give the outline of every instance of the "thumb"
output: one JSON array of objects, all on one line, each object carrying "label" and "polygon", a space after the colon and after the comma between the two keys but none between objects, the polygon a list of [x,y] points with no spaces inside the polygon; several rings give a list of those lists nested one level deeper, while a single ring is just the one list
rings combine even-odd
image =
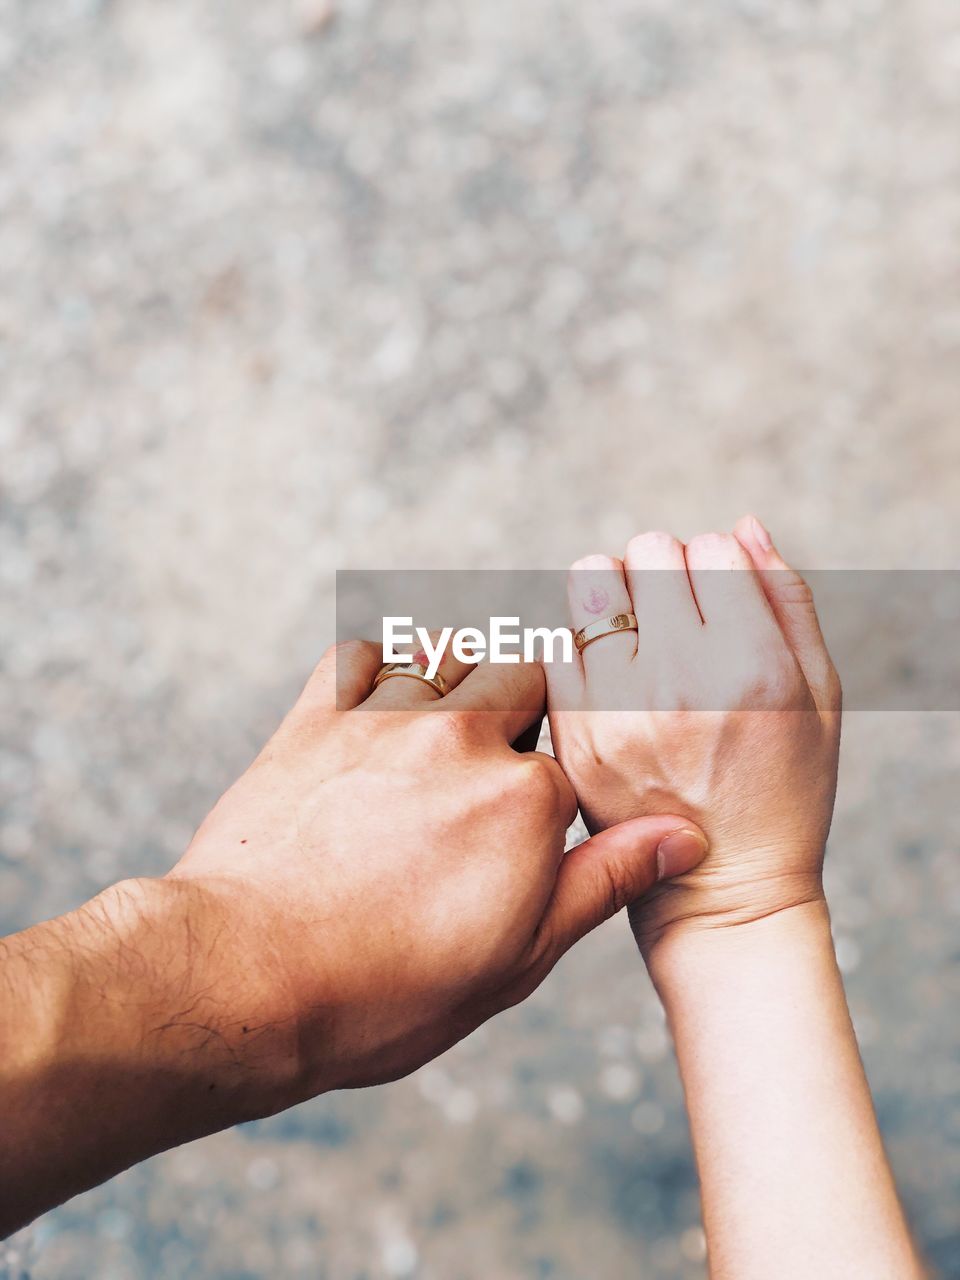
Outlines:
[{"label": "thumb", "polygon": [[675,816],[650,816],[633,819],[604,830],[570,851],[563,859],[542,927],[555,959],[594,928],[645,893],[657,882],[689,871],[701,862],[709,844],[701,829],[687,819]]}]

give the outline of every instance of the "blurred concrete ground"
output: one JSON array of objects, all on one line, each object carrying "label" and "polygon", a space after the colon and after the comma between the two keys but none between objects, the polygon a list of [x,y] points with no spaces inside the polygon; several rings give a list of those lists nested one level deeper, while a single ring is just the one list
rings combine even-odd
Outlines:
[{"label": "blurred concrete ground", "polygon": [[[522,0],[198,4],[189,0],[0,0],[0,658],[0,925],[8,930],[74,905],[117,876],[164,871],[215,797],[262,741],[330,635],[336,567],[556,567],[652,526],[690,535],[756,508],[801,566],[958,567],[960,354],[960,12],[950,0],[687,0]],[[702,1277],[696,1187],[675,1075],[658,1009],[621,920],[582,945],[534,998],[413,1079],[377,1092],[323,1099],[290,1115],[166,1155],[48,1216],[17,1246],[35,1280],[297,1277],[489,1280]],[[879,1107],[913,1222],[942,1276],[960,1276],[960,1098],[956,716],[850,716],[830,868],[839,949]]]}]

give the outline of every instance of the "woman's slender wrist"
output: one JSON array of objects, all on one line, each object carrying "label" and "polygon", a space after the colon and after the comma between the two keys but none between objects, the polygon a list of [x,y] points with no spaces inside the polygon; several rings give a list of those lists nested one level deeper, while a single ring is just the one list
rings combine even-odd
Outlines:
[{"label": "woman's slender wrist", "polygon": [[922,1275],[902,1213],[876,1121],[834,953],[827,904],[822,898],[787,907],[747,923],[664,934],[649,953],[650,971],[664,1004],[676,1047],[702,1186],[704,1220],[714,1280],[765,1280],[773,1274],[785,1280],[845,1280],[855,1274],[874,1280],[911,1280]]},{"label": "woman's slender wrist", "polygon": [[686,921],[676,927],[665,929],[642,948],[650,975],[668,1013],[688,999],[699,998],[715,978],[744,966],[764,965],[767,955],[807,957],[816,953],[827,966],[835,964],[828,905],[822,892],[807,899],[777,908],[755,918],[732,924],[713,921]]}]

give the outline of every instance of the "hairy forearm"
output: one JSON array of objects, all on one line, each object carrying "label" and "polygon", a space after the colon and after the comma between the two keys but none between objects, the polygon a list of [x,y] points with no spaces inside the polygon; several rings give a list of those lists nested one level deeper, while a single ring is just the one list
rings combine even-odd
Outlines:
[{"label": "hairy forearm", "polygon": [[904,1280],[921,1275],[882,1144],[834,956],[826,907],[821,901],[788,909],[747,925],[702,930],[660,942],[649,959],[675,1038],[702,1185],[704,1218],[713,1280],[807,1280],[813,1275],[829,1280],[869,1275],[872,1280]]},{"label": "hairy forearm", "polygon": [[[0,1235],[6,1234],[52,1206],[154,1153],[271,1109],[279,1037],[266,1038],[255,1022],[255,1002],[251,993],[249,1024],[224,1023],[223,1008],[244,1006],[206,981],[209,957],[228,925],[211,917],[211,904],[199,901],[190,886],[170,881],[145,880],[120,883],[76,911],[0,942],[0,1113],[4,1118],[0,1149]],[[236,982],[249,984],[248,975],[236,974]]]}]

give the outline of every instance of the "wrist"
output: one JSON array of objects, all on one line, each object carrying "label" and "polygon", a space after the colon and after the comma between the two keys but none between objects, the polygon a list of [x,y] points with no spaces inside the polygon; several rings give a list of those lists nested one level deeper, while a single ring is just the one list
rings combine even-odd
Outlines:
[{"label": "wrist", "polygon": [[37,946],[43,948],[44,981],[36,994],[35,1041],[44,1059],[58,1064],[102,1062],[122,1087],[124,1079],[148,1076],[164,1087],[153,1094],[160,1111],[168,1103],[175,1130],[170,1139],[176,1142],[275,1110],[291,1070],[290,1049],[281,1027],[265,1020],[257,984],[232,936],[232,920],[216,899],[187,881],[142,878],[115,884],[79,909],[10,940],[26,956]]},{"label": "wrist", "polygon": [[4,1118],[4,1140],[0,1147],[0,1237],[7,1234],[46,1209],[160,1151],[284,1106],[296,1059],[284,1029],[261,1016],[264,1007],[237,947],[229,945],[231,921],[191,887],[171,881],[137,880],[117,884],[78,910],[0,941],[0,1113]]},{"label": "wrist", "polygon": [[716,1276],[828,1275],[919,1276],[878,1130],[834,952],[826,903],[821,900],[792,905],[745,924],[666,937],[651,957],[651,971],[664,1004],[676,1052],[701,1179],[704,1222]]},{"label": "wrist", "polygon": [[218,892],[201,880],[170,877],[126,881],[107,892],[113,900],[110,914],[125,953],[134,952],[133,970],[120,976],[121,1000],[126,994],[129,977],[136,992],[145,986],[151,994],[139,1013],[140,1033],[148,1058],[184,1065],[192,1094],[200,1098],[203,1115],[220,1112],[211,1129],[265,1115],[287,1106],[297,1089],[299,1068],[295,1024],[262,972],[262,949],[248,932],[234,895]]},{"label": "wrist", "polygon": [[769,967],[805,963],[814,957],[835,966],[829,911],[821,888],[808,896],[732,922],[728,917],[698,917],[662,930],[646,939],[641,947],[652,980],[669,1014],[673,1007],[688,1001],[695,990],[699,998],[716,989],[720,999],[725,984],[737,980],[737,975]]},{"label": "wrist", "polygon": [[677,940],[712,933],[728,938],[732,931],[795,908],[824,902],[822,875],[823,846],[772,845],[758,848],[730,847],[720,842],[712,844],[705,860],[692,871],[659,884],[630,910],[631,926],[645,959],[663,941],[678,946]]}]

